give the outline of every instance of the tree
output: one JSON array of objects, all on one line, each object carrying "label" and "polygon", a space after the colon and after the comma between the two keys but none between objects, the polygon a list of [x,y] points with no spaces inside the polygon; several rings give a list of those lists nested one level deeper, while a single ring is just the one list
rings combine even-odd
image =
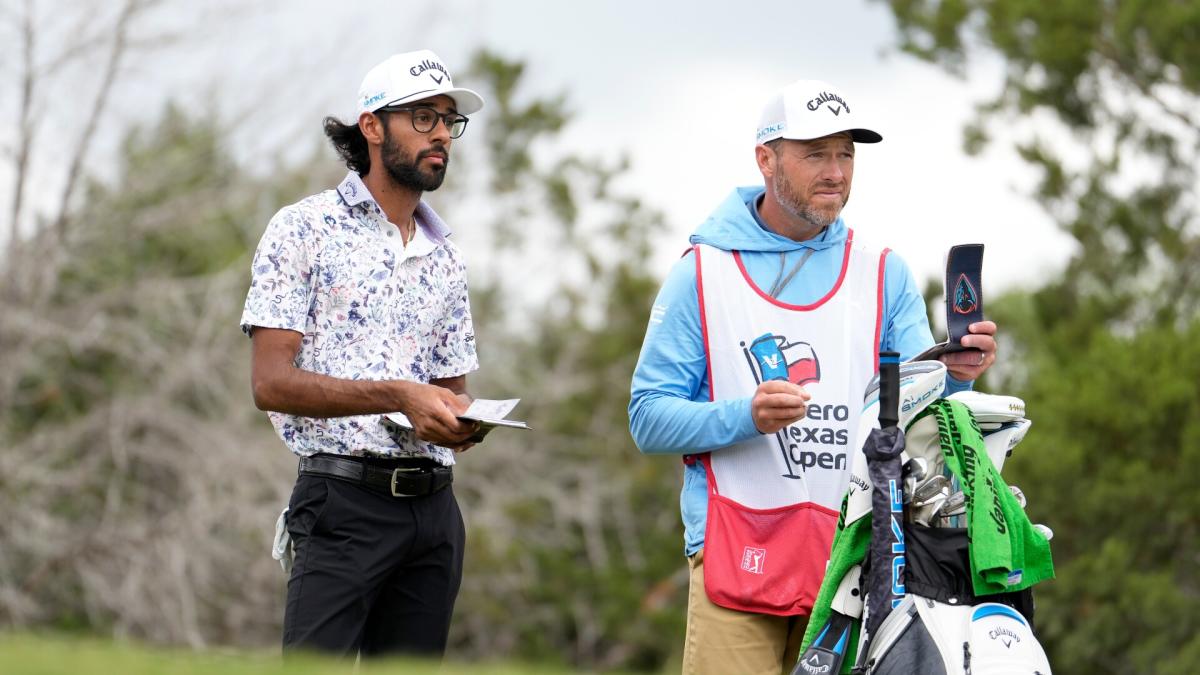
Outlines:
[{"label": "tree", "polygon": [[112,110],[133,64],[176,39],[165,26],[163,0],[124,0],[115,4],[26,2],[5,4],[0,19],[7,49],[14,118],[2,136],[6,183],[0,285],[0,448],[0,506],[6,515],[0,535],[0,625],[81,628],[175,643],[262,642],[263,619],[279,601],[265,578],[274,573],[259,534],[277,511],[280,498],[264,479],[247,485],[247,476],[278,475],[279,467],[248,449],[269,436],[248,402],[244,372],[246,345],[234,329],[251,234],[244,226],[259,219],[253,184],[221,148],[221,129],[167,109],[160,124],[128,129],[114,180],[100,181],[110,157],[98,158],[99,139],[112,137]]},{"label": "tree", "polygon": [[[259,644],[272,639],[279,609],[279,569],[267,556],[266,530],[286,499],[286,486],[277,479],[291,470],[285,453],[265,452],[275,440],[251,401],[245,376],[249,342],[236,331],[254,231],[267,217],[257,208],[259,195],[269,190],[241,172],[221,147],[219,127],[168,108],[158,125],[130,130],[123,145],[121,165],[114,183],[85,182],[86,199],[64,217],[68,225],[57,247],[61,270],[48,279],[55,290],[37,309],[6,313],[0,334],[0,350],[18,342],[30,345],[23,359],[5,363],[9,382],[0,411],[0,443],[5,448],[0,507],[7,514],[0,529],[0,621],[9,625],[75,627],[156,641],[200,646],[214,643]],[[58,239],[61,233],[51,229],[37,235]]]},{"label": "tree", "polygon": [[[524,65],[481,51],[473,60],[471,81],[480,82],[488,100],[485,158],[472,157],[472,165],[486,167],[490,218],[472,226],[466,240],[485,237],[490,265],[472,286],[483,369],[471,388],[480,396],[517,395],[525,399],[517,413],[527,415],[535,433],[496,431],[461,460],[461,492],[472,536],[453,639],[477,654],[513,653],[527,658],[552,659],[587,668],[661,668],[681,639],[686,580],[676,514],[680,472],[677,464],[641,458],[628,434],[626,410],[630,381],[657,282],[649,264],[651,239],[661,226],[661,216],[619,188],[625,162],[610,163],[557,150],[553,138],[569,121],[564,96],[529,100],[522,90]],[[549,264],[539,267],[535,261],[549,253]]]},{"label": "tree", "polygon": [[999,54],[1006,63],[1004,83],[994,99],[980,103],[977,118],[965,131],[966,149],[977,153],[998,133],[1014,133],[1017,152],[1039,173],[1041,180],[1033,196],[1080,245],[1064,273],[1037,296],[1037,318],[1053,329],[1078,319],[1081,326],[1101,324],[1120,329],[1147,320],[1176,325],[1196,317],[1200,293],[1195,263],[1200,260],[1197,217],[1195,156],[1200,147],[1200,70],[1200,3],[1192,0],[1163,3],[1132,1],[1049,3],[967,0],[893,0],[890,5],[900,27],[901,49],[961,75],[971,55],[983,51]]},{"label": "tree", "polygon": [[[336,183],[342,169],[328,152],[281,175],[256,177],[231,157],[215,115],[194,119],[169,106],[156,123],[128,130],[112,180],[82,179],[82,198],[68,211],[58,261],[38,313],[13,303],[0,328],[0,346],[29,345],[4,373],[12,385],[2,391],[0,506],[10,517],[0,524],[0,621],[6,625],[71,627],[168,643],[261,645],[277,643],[285,578],[266,554],[271,524],[286,501],[295,465],[249,397],[247,371],[249,342],[236,330],[252,250],[275,207]],[[428,197],[455,227],[460,247],[485,255],[471,259],[472,293],[484,370],[471,378],[477,396],[521,396],[535,433],[497,431],[459,463],[457,484],[472,538],[452,638],[461,657],[515,655],[593,668],[660,667],[680,643],[686,582],[677,525],[678,465],[639,457],[625,427],[628,386],[654,290],[649,243],[662,217],[620,188],[625,163],[577,156],[554,143],[568,119],[564,97],[533,97],[523,91],[522,65],[482,52],[473,65],[490,103],[482,143],[456,145],[453,179]],[[49,227],[20,245],[34,251],[59,233]],[[481,203],[483,217],[457,219]],[[533,266],[548,251],[552,265]]]},{"label": "tree", "polygon": [[976,152],[997,138],[1008,138],[1041,179],[1032,194],[1079,245],[1063,271],[1032,292],[1009,292],[990,309],[1001,326],[1006,365],[997,371],[1000,390],[1024,396],[1035,425],[1006,470],[1009,480],[1026,488],[1032,517],[1057,529],[1053,547],[1059,579],[1039,588],[1038,626],[1057,672],[1194,672],[1200,664],[1200,575],[1197,568],[1200,509],[1191,486],[1181,482],[1200,452],[1195,425],[1200,402],[1194,383],[1200,378],[1194,343],[1200,332],[1195,155],[1200,147],[1200,41],[1200,1],[1035,3],[1018,0],[891,0],[903,50],[960,75],[978,54],[999,55],[1006,64],[1003,84],[994,98],[979,105],[977,118],[965,130],[966,149]]}]

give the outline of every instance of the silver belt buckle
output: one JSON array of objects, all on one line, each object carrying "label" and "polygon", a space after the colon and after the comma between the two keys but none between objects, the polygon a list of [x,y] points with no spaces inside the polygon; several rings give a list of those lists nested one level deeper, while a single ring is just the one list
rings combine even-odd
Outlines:
[{"label": "silver belt buckle", "polygon": [[397,497],[413,497],[414,495],[403,493],[397,491],[396,483],[398,475],[403,472],[404,473],[419,472],[420,468],[401,467],[393,470],[390,481],[390,491],[392,496]]}]

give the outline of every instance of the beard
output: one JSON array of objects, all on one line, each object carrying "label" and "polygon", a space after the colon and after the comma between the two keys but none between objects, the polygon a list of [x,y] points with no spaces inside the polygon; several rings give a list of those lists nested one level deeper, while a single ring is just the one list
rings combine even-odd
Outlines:
[{"label": "beard", "polygon": [[[387,134],[385,125],[385,133],[381,150],[381,161],[388,174],[398,185],[422,192],[437,190],[443,182],[449,162],[449,151],[441,146],[435,146],[419,152],[410,160],[391,136]],[[444,155],[445,160],[441,167],[431,170],[423,170],[418,166],[424,158],[436,154]]]},{"label": "beard", "polygon": [[802,219],[822,229],[833,223],[848,200],[849,194],[848,189],[840,205],[827,207],[817,207],[804,198],[781,170],[774,175],[773,185],[777,200],[780,206],[794,217]]}]

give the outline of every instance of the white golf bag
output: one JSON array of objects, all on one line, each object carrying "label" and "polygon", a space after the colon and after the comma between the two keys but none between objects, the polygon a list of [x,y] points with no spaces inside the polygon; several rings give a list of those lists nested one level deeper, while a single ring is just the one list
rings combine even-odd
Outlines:
[{"label": "white golf bag", "polygon": [[[1050,666],[1032,628],[1033,606],[1031,590],[977,596],[972,589],[965,501],[957,479],[945,468],[937,423],[928,415],[913,424],[912,420],[944,392],[945,366],[937,361],[912,362],[892,367],[899,385],[889,395],[888,374],[881,360],[882,388],[878,379],[868,389],[856,447],[865,449],[854,457],[840,531],[865,518],[871,523],[871,541],[862,562],[849,567],[839,580],[827,577],[821,592],[833,591],[826,622],[801,656],[792,674],[835,675],[853,664],[851,672],[875,675],[925,674],[970,675],[1009,673],[1050,675]],[[1021,399],[964,391],[946,398],[966,404],[981,430],[988,457],[998,471],[1030,426]],[[890,528],[895,537],[880,545],[889,525],[879,526],[880,501],[871,476],[881,477],[868,468],[871,442],[886,437],[878,427],[882,418],[885,431],[893,419],[902,432],[896,446],[903,449],[895,460],[893,488],[902,488],[903,509],[897,489],[893,491]],[[879,565],[880,551],[898,553]],[[1053,536],[1047,527],[1034,525],[1043,537]],[[1024,496],[1012,487],[1013,494],[1023,508]],[[874,575],[864,573],[863,566],[877,566]],[[871,611],[880,612],[872,622]]]}]

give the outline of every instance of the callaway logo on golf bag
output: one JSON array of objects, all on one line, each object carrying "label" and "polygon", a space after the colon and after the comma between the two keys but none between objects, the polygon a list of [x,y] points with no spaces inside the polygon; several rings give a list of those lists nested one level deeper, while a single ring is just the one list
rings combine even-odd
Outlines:
[{"label": "callaway logo on golf bag", "polygon": [[[843,471],[847,466],[848,453],[844,449],[839,452],[818,449],[811,446],[848,446],[849,431],[845,424],[851,415],[848,405],[820,404],[813,402],[808,406],[804,422],[790,426],[774,434],[785,463],[785,478],[800,479],[797,469],[802,472],[814,468]],[[758,381],[783,380],[802,386],[820,383],[821,367],[816,352],[808,342],[791,341],[784,335],[766,333],[747,344],[741,343],[746,360]],[[831,422],[827,427],[816,422]]]}]

